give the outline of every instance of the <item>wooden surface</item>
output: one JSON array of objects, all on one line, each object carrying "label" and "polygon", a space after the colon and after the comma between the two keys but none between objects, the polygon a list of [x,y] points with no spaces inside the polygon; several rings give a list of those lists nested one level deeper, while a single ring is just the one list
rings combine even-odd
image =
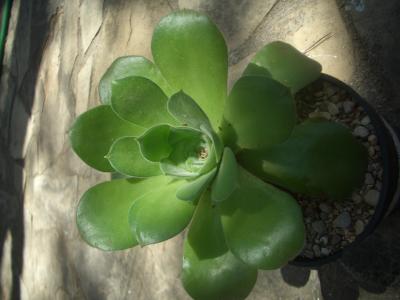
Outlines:
[{"label": "wooden surface", "polygon": [[[116,1],[88,0],[29,1],[15,0],[13,7],[0,90],[1,141],[1,208],[3,212],[1,223],[1,274],[2,300],[13,296],[28,299],[189,299],[179,281],[182,251],[182,235],[158,245],[111,253],[106,253],[89,247],[80,238],[75,225],[75,208],[82,193],[93,184],[109,177],[85,166],[71,151],[67,136],[70,125],[76,116],[99,103],[97,85],[103,73],[113,60],[122,55],[141,55],[151,58],[150,45],[152,30],[162,16],[174,9],[188,7],[208,12],[224,33],[230,50],[230,84],[238,77],[252,55],[268,41],[279,39],[292,43],[322,63],[325,72],[349,82],[354,71],[352,42],[346,30],[334,0],[275,1],[271,0],[224,1],[154,0]],[[310,277],[298,287],[287,285],[278,271],[260,272],[257,284],[249,299],[319,299],[321,295],[319,281],[316,271],[312,271]]]}]

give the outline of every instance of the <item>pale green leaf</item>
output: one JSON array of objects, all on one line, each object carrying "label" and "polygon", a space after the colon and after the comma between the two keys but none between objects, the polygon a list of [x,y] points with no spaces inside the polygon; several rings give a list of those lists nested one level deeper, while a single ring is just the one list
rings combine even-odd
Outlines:
[{"label": "pale green leaf", "polygon": [[222,202],[220,206],[220,210],[224,232],[227,244],[232,253],[245,263],[255,268],[266,269],[275,269],[283,266],[300,253],[304,245],[305,235],[305,231],[301,209],[295,200],[288,194],[260,180],[249,173],[240,167],[239,178],[239,186],[226,201]]},{"label": "pale green leaf", "polygon": [[107,104],[111,104],[112,84],[113,81],[132,76],[137,76],[144,77],[152,81],[160,87],[168,97],[174,92],[161,74],[157,67],[153,63],[147,59],[143,57],[137,56],[124,56],[126,57],[121,57],[115,60],[107,70],[101,79],[99,85],[99,92],[102,103]]},{"label": "pale green leaf", "polygon": [[181,199],[182,200],[196,202],[207,188],[211,182],[214,178],[216,173],[217,168],[215,168],[209,172],[202,175],[190,181],[189,182],[178,189],[176,194],[177,198]]},{"label": "pale green leaf", "polygon": [[145,128],[149,128],[159,124],[169,124],[173,125],[177,123],[167,110],[167,104],[168,98],[158,86],[153,82],[143,77],[138,77],[132,76],[117,80],[112,82],[112,90],[111,105],[116,114],[123,119]]},{"label": "pale green leaf", "polygon": [[227,91],[227,71],[228,67],[227,52],[227,48],[223,36],[213,22],[205,15],[194,11],[186,10],[174,12],[163,18],[157,26],[153,34],[152,41],[152,51],[155,62],[166,79],[175,90],[183,90],[196,101],[209,118],[215,129],[222,120],[223,109]]},{"label": "pale green leaf", "polygon": [[295,192],[334,199],[342,199],[351,194],[354,189],[362,183],[367,165],[367,152],[364,146],[353,137],[348,129],[339,124],[320,119],[312,119],[296,126],[290,138],[283,143],[262,151],[244,151],[238,155],[241,165],[260,178]]},{"label": "pale green leaf", "polygon": [[83,239],[92,246],[105,250],[120,250],[129,248],[139,244],[135,236],[131,231],[128,222],[128,213],[130,208],[135,201],[155,187],[166,184],[168,180],[165,176],[161,176],[142,180],[136,179],[118,179],[98,184],[94,186],[84,193],[78,205],[76,219],[79,231]]},{"label": "pale green leaf", "polygon": [[201,200],[189,229],[188,237],[185,241],[184,248],[183,270],[181,279],[186,290],[194,300],[223,300],[244,299],[250,292],[256,281],[257,275],[257,270],[246,265],[232,254],[227,247],[225,241],[220,219],[215,207],[212,206],[210,199],[210,194],[206,192]]},{"label": "pale green leaf", "polygon": [[87,111],[79,116],[74,122],[69,134],[71,145],[76,154],[86,163],[90,166],[100,171],[109,172],[115,171],[105,157],[114,141],[121,137],[128,136],[134,136],[142,134],[145,129],[130,123],[119,118],[112,110],[110,106],[106,105],[102,105]]},{"label": "pale green leaf", "polygon": [[243,149],[262,149],[281,142],[287,139],[291,132],[296,121],[295,104],[289,89],[278,82],[270,78],[258,76],[247,76],[239,79],[235,84],[228,99],[224,115],[226,123],[222,127],[224,139],[232,148],[235,145]]},{"label": "pale green leaf", "polygon": [[113,168],[120,173],[128,176],[137,177],[148,177],[160,175],[162,174],[159,163],[152,162],[145,159],[142,154],[140,150],[139,144],[135,137],[124,137],[115,141],[111,147],[109,152],[106,156],[110,163]]},{"label": "pale green leaf", "polygon": [[191,202],[179,200],[176,196],[176,190],[185,183],[181,180],[174,180],[170,177],[164,176],[165,178],[169,178],[169,182],[162,185],[154,185],[150,191],[138,200],[134,202],[129,212],[129,222],[132,232],[136,233],[139,244],[143,246],[160,242],[173,237],[181,232],[187,226],[191,219],[194,211],[195,206]]},{"label": "pale green leaf", "polygon": [[211,196],[213,202],[221,202],[227,199],[236,188],[237,187],[238,173],[238,166],[234,154],[230,148],[225,147],[220,166],[215,180],[212,185],[212,189]]},{"label": "pale green leaf", "polygon": [[318,62],[308,57],[289,44],[279,41],[275,41],[264,46],[254,57],[248,67],[244,70],[244,75],[259,75],[271,77],[291,89],[294,94],[296,92],[310,83],[319,78],[322,67]]}]

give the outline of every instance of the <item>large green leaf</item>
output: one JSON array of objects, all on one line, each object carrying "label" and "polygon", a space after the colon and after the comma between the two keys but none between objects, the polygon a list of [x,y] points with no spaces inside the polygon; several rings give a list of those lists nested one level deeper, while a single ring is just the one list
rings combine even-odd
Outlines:
[{"label": "large green leaf", "polygon": [[227,200],[221,203],[220,209],[223,227],[227,244],[232,253],[247,264],[256,268],[265,269],[275,269],[284,265],[293,258],[300,252],[304,245],[305,232],[301,210],[295,199],[288,194],[260,180],[249,173],[240,167],[240,185]]},{"label": "large green leaf", "polygon": [[[294,101],[289,89],[278,82],[270,78],[258,76],[247,76],[239,79],[235,84],[228,99],[224,115],[226,123],[222,128],[225,141],[232,147],[234,142],[239,148],[256,149],[265,148],[283,141],[290,135],[296,120],[295,107]],[[232,129],[231,133],[229,127]]]},{"label": "large green leaf", "polygon": [[177,190],[177,192],[176,196],[180,199],[182,200],[196,202],[208,187],[210,183],[214,178],[217,170],[215,167],[214,169],[209,172],[202,175],[190,181],[185,185],[184,185]]},{"label": "large green leaf", "polygon": [[223,109],[227,91],[227,70],[228,66],[227,55],[227,48],[223,37],[213,22],[205,15],[194,11],[186,10],[182,10],[170,14],[162,19],[154,31],[152,41],[152,51],[155,62],[171,86],[177,90],[182,90],[191,96],[200,106],[208,116],[215,129],[222,120]]},{"label": "large green leaf", "polygon": [[316,196],[328,197],[334,199],[342,199],[350,194],[356,187],[362,183],[367,164],[367,155],[365,147],[353,137],[348,129],[341,125],[321,119],[312,119],[295,127],[291,137],[285,142],[263,151],[243,151],[239,156],[240,164],[251,172],[264,180],[281,186],[295,192]]},{"label": "large green leaf", "polygon": [[223,154],[222,159],[216,178],[213,183],[212,187],[211,196],[213,202],[220,202],[226,200],[237,187],[238,173],[238,166],[234,154],[230,148],[226,147]]},{"label": "large green leaf", "polygon": [[159,185],[164,185],[169,180],[165,177],[161,176],[143,180],[135,179],[118,179],[101,183],[91,188],[85,192],[80,201],[77,210],[77,222],[78,228],[82,236],[88,244],[103,250],[118,250],[130,248],[138,244],[136,238],[130,229],[128,222],[128,212],[134,201]]},{"label": "large green leaf", "polygon": [[171,238],[181,232],[187,226],[191,219],[194,211],[195,206],[190,202],[181,200],[175,197],[177,189],[185,183],[183,180],[174,180],[169,177],[165,176],[165,178],[170,178],[169,182],[162,185],[154,185],[150,191],[138,200],[134,202],[129,212],[129,222],[131,229],[136,235],[139,244],[143,246],[160,242]]},{"label": "large green leaf", "polygon": [[126,57],[121,57],[115,60],[107,70],[101,79],[99,85],[99,92],[102,103],[107,104],[111,104],[112,86],[112,81],[117,80],[131,76],[137,76],[144,77],[152,81],[158,85],[164,92],[168,97],[174,92],[161,74],[159,70],[152,62],[147,59],[143,57],[137,56],[124,56]]},{"label": "large green leaf", "polygon": [[168,157],[172,150],[171,146],[169,143],[169,138],[171,127],[168,125],[160,125],[151,128],[148,130],[141,136],[137,139],[139,143],[141,152],[145,158],[153,162],[160,162],[164,158]]},{"label": "large green leaf", "polygon": [[106,157],[109,161],[111,165],[114,169],[120,173],[128,176],[137,177],[149,177],[158,175],[162,174],[159,163],[152,162],[145,159],[142,154],[140,150],[139,143],[135,137],[124,137],[115,141],[111,147],[109,152]]},{"label": "large green leaf", "polygon": [[[319,63],[309,58],[289,44],[279,41],[275,41],[264,46],[255,56],[244,72],[244,75],[259,75],[271,77],[291,89],[294,94],[296,92],[318,78],[320,75],[322,67]],[[261,69],[265,67],[265,71]]]},{"label": "large green leaf", "polygon": [[200,202],[190,227],[187,239],[185,241],[184,248],[183,271],[181,277],[184,286],[188,293],[196,300],[203,300],[244,299],[250,292],[256,281],[257,275],[257,270],[246,265],[232,254],[227,247],[225,241],[221,225],[220,217],[211,203],[209,192],[206,192]]},{"label": "large green leaf", "polygon": [[144,129],[121,119],[113,112],[110,106],[106,105],[102,105],[89,110],[78,117],[75,121],[71,129],[69,134],[71,145],[76,154],[86,163],[90,166],[100,171],[109,172],[115,171],[105,157],[114,141],[123,136],[134,136],[142,134]]},{"label": "large green leaf", "polygon": [[132,76],[117,80],[112,82],[112,90],[111,105],[116,114],[122,118],[135,124],[145,128],[149,128],[159,124],[169,124],[173,125],[177,123],[167,110],[167,104],[168,98],[156,84],[148,79],[141,77]]},{"label": "large green leaf", "polygon": [[168,111],[180,122],[182,126],[188,126],[193,128],[200,129],[201,125],[211,128],[211,124],[207,116],[201,108],[190,96],[186,94],[182,91],[181,91],[173,95],[172,95],[168,101]]}]

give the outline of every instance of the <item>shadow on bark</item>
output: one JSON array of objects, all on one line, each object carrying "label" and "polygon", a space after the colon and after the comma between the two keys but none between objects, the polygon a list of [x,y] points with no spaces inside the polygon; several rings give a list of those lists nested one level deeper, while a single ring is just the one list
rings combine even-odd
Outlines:
[{"label": "shadow on bark", "polygon": [[[3,108],[0,117],[1,124],[0,135],[0,268],[5,254],[4,245],[8,232],[11,237],[11,261],[12,283],[8,298],[13,299],[21,299],[21,287],[20,280],[23,270],[24,226],[24,195],[23,172],[24,163],[23,154],[23,143],[16,145],[11,149],[11,140],[18,141],[23,141],[26,133],[28,119],[31,114],[35,90],[35,85],[42,56],[42,51],[48,35],[51,20],[47,19],[46,13],[47,1],[30,2],[20,1],[14,1],[14,6],[19,4],[19,8],[13,8],[12,14],[18,14],[18,19],[16,20],[15,37],[11,51],[11,61],[9,65],[9,69],[3,68],[2,76],[6,76],[6,80],[8,89],[0,91],[0,93],[8,93],[1,96],[6,102],[1,104]],[[15,104],[19,97],[27,117],[14,116]],[[12,130],[11,122],[15,122],[14,118],[18,118],[17,133]],[[0,285],[0,294],[5,297],[6,293]],[[18,73],[22,70],[26,70],[24,75]]]}]

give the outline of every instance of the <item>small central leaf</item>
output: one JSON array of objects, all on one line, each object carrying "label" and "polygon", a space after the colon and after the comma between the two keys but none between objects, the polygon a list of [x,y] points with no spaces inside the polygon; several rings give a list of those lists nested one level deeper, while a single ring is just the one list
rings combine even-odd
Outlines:
[{"label": "small central leaf", "polygon": [[223,154],[221,164],[216,178],[213,184],[212,189],[211,198],[213,202],[221,202],[228,198],[235,189],[237,184],[238,168],[236,160],[234,154],[230,148],[226,147]]}]

